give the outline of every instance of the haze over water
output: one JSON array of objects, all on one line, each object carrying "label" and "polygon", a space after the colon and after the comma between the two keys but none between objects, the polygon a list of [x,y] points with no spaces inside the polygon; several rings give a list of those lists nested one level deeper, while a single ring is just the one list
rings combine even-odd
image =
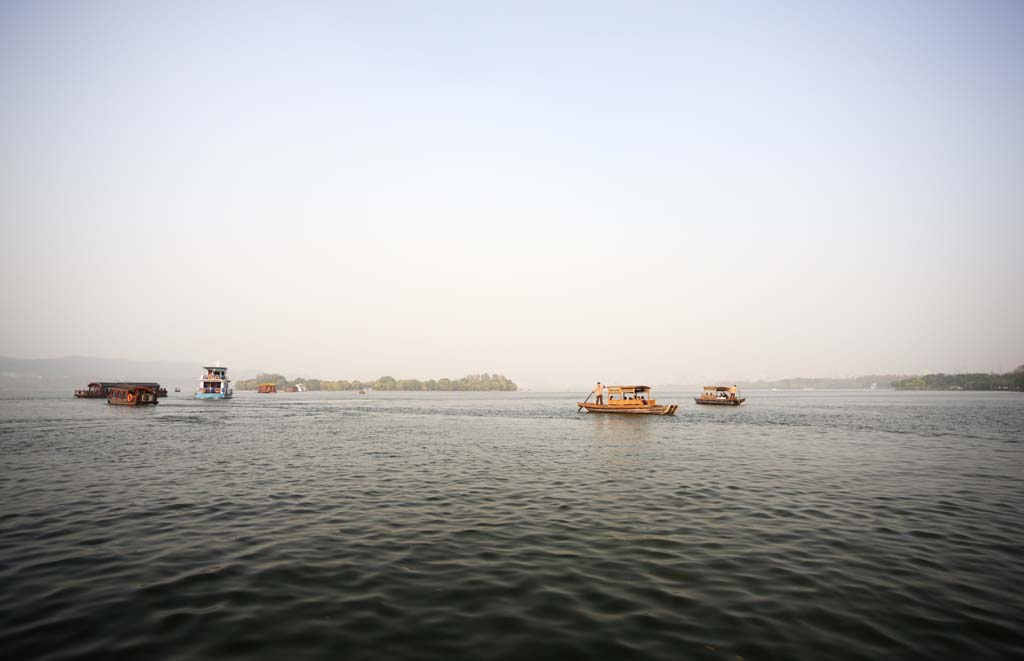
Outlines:
[{"label": "haze over water", "polygon": [[574,389],[594,381],[686,384],[809,376],[1011,370],[1022,362],[1024,246],[1024,66],[1024,6],[1021,2],[815,2],[493,3],[128,3],[0,3],[0,355],[35,358],[75,355],[206,363],[326,379],[435,378],[496,371],[531,389]]},{"label": "haze over water", "polygon": [[0,407],[0,643],[8,658],[571,658],[748,659],[1013,658],[1024,654],[1022,533],[1024,401],[1017,393],[753,392],[743,408],[696,407],[681,393],[658,393],[659,399],[683,404],[676,417],[577,415],[574,395],[502,393],[238,394],[233,402],[201,402],[174,393],[155,408],[134,409],[52,395],[3,392]]}]

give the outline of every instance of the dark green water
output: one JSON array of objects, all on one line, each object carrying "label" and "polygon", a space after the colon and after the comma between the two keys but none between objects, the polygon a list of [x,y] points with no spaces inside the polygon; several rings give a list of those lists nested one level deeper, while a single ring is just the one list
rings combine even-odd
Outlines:
[{"label": "dark green water", "polygon": [[743,659],[1020,658],[1024,653],[1024,396],[1004,394],[884,392],[752,392],[742,408],[694,407],[688,393],[657,396],[683,405],[674,419],[576,415],[575,394],[240,394],[231,402],[195,402],[182,392],[151,408],[114,407],[61,393],[0,396],[0,647],[5,659],[577,658]]}]

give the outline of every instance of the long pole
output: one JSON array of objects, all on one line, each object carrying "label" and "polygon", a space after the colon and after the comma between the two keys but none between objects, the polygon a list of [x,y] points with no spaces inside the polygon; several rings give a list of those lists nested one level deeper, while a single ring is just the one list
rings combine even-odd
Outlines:
[{"label": "long pole", "polygon": [[[583,403],[585,404],[590,398],[592,394],[593,396],[593,391],[591,391],[587,396]],[[581,405],[578,409],[578,413],[582,410],[582,406]]]}]

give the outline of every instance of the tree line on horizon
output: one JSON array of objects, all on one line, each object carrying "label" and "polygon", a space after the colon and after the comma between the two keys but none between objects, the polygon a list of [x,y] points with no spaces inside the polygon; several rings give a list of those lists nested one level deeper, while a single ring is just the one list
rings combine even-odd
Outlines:
[{"label": "tree line on horizon", "polygon": [[811,388],[820,389],[867,389],[874,385],[879,388],[888,388],[901,379],[908,378],[908,375],[890,375],[867,375],[837,378],[833,377],[797,377],[774,380],[740,381],[739,384],[744,388],[760,388],[799,389]]},{"label": "tree line on horizon", "polygon": [[967,373],[963,374],[930,374],[904,379],[894,383],[893,387],[898,390],[1011,390],[1024,391],[1024,364],[1013,371],[1005,374]]},{"label": "tree line on horizon", "polygon": [[485,373],[465,376],[459,379],[440,378],[423,381],[415,379],[396,379],[390,376],[383,376],[374,381],[308,379],[300,377],[290,381],[282,375],[274,373],[260,373],[255,379],[241,380],[234,383],[237,390],[256,390],[261,383],[274,383],[280,391],[301,384],[308,390],[337,391],[348,391],[366,389],[385,391],[516,391],[519,387],[504,375]]}]

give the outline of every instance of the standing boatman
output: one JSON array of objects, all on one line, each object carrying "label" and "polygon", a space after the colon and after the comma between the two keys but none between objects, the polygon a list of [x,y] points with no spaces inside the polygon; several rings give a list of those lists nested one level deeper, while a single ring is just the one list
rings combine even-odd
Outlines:
[{"label": "standing boatman", "polygon": [[597,404],[603,404],[603,387],[600,381],[598,381],[594,391],[593,391],[596,397],[595,402]]}]

